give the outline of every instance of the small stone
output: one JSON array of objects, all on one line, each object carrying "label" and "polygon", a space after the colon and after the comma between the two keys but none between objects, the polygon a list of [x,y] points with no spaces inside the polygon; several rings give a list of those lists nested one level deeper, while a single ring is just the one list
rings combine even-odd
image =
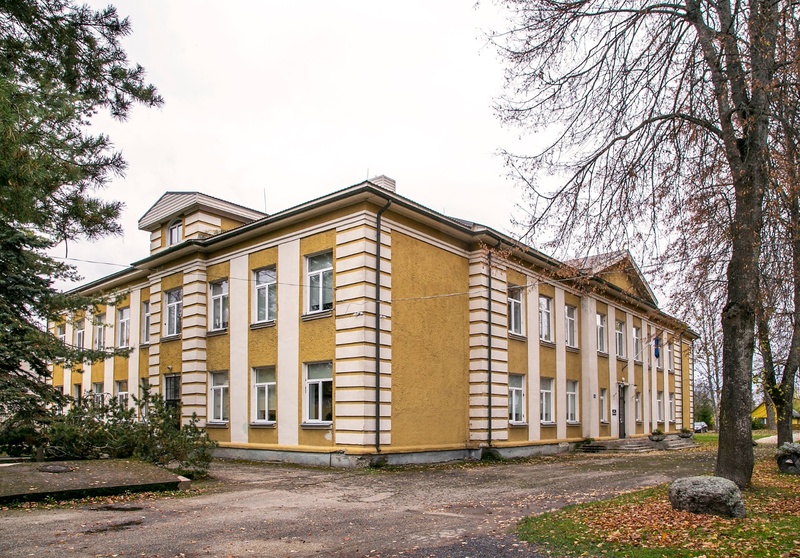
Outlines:
[{"label": "small stone", "polygon": [[673,509],[688,511],[692,513],[717,515],[725,517],[744,518],[746,514],[741,492],[733,481],[719,477],[697,476],[677,479],[669,486],[669,499]]}]

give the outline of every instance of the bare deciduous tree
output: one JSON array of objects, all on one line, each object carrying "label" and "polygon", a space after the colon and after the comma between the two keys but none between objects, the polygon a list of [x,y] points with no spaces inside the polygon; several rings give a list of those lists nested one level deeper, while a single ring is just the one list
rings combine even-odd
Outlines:
[{"label": "bare deciduous tree", "polygon": [[[556,140],[535,156],[507,155],[511,171],[529,187],[532,210],[529,233],[533,237],[547,224],[563,249],[575,236],[583,238],[583,249],[630,240],[654,246],[698,228],[712,238],[720,228],[702,226],[721,212],[729,217],[726,242],[716,255],[725,259],[704,263],[725,266],[726,302],[722,315],[723,382],[720,406],[720,439],[716,473],[743,486],[749,482],[753,468],[750,421],[752,372],[764,198],[770,177],[769,141],[774,79],[781,65],[775,45],[782,20],[795,17],[791,3],[777,0],[664,2],[593,0],[500,0],[509,10],[509,28],[492,36],[507,63],[507,94],[497,105],[502,119],[532,131],[553,134]],[[535,178],[545,171],[566,177],[556,190],[543,189]]]}]

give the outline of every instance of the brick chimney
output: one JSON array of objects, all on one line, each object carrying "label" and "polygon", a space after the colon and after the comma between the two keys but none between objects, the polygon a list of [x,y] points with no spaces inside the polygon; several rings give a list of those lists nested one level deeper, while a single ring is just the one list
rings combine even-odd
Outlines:
[{"label": "brick chimney", "polygon": [[385,175],[380,175],[369,179],[369,181],[379,187],[383,188],[392,192],[396,192],[396,182],[394,179],[390,178]]}]

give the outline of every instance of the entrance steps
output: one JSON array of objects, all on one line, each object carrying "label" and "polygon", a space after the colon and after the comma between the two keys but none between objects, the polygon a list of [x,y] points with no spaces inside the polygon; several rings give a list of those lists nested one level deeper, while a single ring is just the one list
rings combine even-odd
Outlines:
[{"label": "entrance steps", "polygon": [[600,453],[604,452],[621,453],[640,453],[660,450],[667,451],[684,449],[695,447],[694,441],[690,438],[681,438],[677,435],[667,435],[665,439],[659,442],[651,441],[648,437],[630,438],[618,440],[611,440],[593,441],[589,443],[581,445],[577,450],[586,453]]}]

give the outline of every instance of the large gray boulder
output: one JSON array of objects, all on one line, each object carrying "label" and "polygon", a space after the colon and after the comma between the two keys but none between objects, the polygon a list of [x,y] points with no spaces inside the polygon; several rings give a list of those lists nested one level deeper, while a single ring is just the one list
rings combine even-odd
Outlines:
[{"label": "large gray boulder", "polygon": [[677,479],[669,486],[669,498],[673,509],[683,510],[699,514],[709,514],[727,517],[744,518],[746,514],[740,490],[733,481],[720,477],[696,476]]}]

